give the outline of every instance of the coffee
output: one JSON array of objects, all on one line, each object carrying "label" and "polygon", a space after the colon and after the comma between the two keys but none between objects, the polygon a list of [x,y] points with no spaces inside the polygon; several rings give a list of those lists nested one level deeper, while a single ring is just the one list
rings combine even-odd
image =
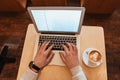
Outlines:
[{"label": "coffee", "polygon": [[101,55],[98,51],[94,50],[95,51],[91,51],[89,54],[89,58],[91,62],[96,62],[100,61],[102,56]]}]

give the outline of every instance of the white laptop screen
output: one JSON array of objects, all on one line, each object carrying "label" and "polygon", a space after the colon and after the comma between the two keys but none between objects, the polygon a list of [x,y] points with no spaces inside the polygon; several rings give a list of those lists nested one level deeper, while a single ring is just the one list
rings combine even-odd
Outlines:
[{"label": "white laptop screen", "polygon": [[38,29],[38,31],[42,31],[55,32],[78,32],[80,21],[82,13],[82,11],[80,10],[31,10],[32,15],[36,25]]}]

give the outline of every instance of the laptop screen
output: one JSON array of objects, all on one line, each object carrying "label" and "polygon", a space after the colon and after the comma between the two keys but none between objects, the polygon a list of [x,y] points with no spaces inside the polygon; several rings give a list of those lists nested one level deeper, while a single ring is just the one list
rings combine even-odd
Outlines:
[{"label": "laptop screen", "polygon": [[38,10],[40,9],[35,10],[37,9],[33,9],[32,11],[31,9],[31,13],[33,20],[34,18],[35,25],[36,25],[39,32],[66,32],[77,33],[79,28],[82,17],[81,17],[83,13],[82,14],[82,10],[45,10],[47,9],[43,10],[45,9]]}]

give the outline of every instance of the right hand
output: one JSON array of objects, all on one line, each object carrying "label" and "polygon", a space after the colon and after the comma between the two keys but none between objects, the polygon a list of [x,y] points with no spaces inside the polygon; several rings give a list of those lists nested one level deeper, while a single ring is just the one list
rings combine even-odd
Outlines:
[{"label": "right hand", "polygon": [[[62,45],[63,48],[64,48],[65,56],[63,52],[60,52],[60,56],[62,60],[67,66],[70,69],[81,64],[79,63],[79,59],[78,59],[78,50],[77,50],[77,47],[73,44],[72,43],[68,43],[68,42],[66,43],[67,44],[67,46],[66,45]],[[68,46],[68,47],[67,47]]]}]

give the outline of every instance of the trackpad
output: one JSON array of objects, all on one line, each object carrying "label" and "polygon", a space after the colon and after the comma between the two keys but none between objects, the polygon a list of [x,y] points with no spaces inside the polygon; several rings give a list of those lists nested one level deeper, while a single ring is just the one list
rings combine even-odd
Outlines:
[{"label": "trackpad", "polygon": [[60,54],[59,51],[53,51],[55,54],[53,58],[49,64],[47,65],[54,65],[65,66],[65,64],[63,63],[61,58],[59,54]]}]

